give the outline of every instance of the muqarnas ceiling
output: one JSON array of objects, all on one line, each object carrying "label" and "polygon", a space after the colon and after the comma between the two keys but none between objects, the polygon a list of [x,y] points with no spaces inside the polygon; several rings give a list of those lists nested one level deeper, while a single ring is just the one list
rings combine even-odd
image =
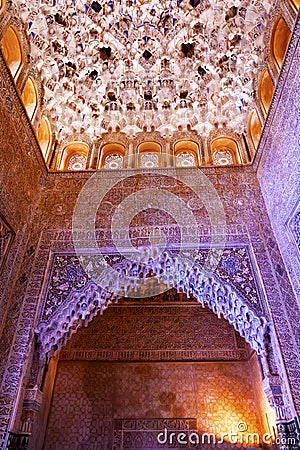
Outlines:
[{"label": "muqarnas ceiling", "polygon": [[264,63],[265,53],[264,39],[271,9],[274,5],[272,1],[235,1],[213,0],[191,1],[148,1],[136,0],[132,1],[34,0],[25,2],[14,0],[16,11],[26,25],[32,45],[31,53],[32,63],[41,74],[44,91],[45,110],[55,127],[54,131],[58,144],[76,133],[83,133],[92,140],[110,128],[119,129],[130,135],[149,127],[153,127],[163,135],[167,135],[181,127],[189,125],[201,135],[206,137],[215,126],[224,127],[240,134],[246,132],[249,113],[255,106],[255,85]]}]

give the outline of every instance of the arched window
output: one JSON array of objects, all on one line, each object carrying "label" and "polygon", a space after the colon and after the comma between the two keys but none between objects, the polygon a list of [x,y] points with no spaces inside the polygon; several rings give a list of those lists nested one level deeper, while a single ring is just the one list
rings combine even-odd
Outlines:
[{"label": "arched window", "polygon": [[272,99],[274,91],[274,85],[268,70],[266,68],[261,75],[258,88],[258,96],[260,103],[262,109],[265,116],[267,115]]},{"label": "arched window", "polygon": [[9,68],[14,79],[17,79],[18,76],[24,63],[24,52],[21,40],[19,35],[17,31],[13,27],[9,27],[6,31],[1,41],[1,50],[7,65]]},{"label": "arched window", "polygon": [[252,110],[249,116],[248,125],[248,133],[254,148],[257,149],[259,142],[262,130],[262,126],[256,110]]},{"label": "arched window", "polygon": [[289,2],[293,9],[296,13],[299,11],[300,7],[300,0],[289,0]]},{"label": "arched window", "polygon": [[161,149],[161,145],[156,142],[151,141],[148,141],[141,143],[138,148],[139,160],[139,167],[148,169],[153,168],[160,167],[161,163],[160,159]]},{"label": "arched window", "polygon": [[212,150],[212,157],[214,165],[231,165],[240,163],[239,150],[237,142],[233,138],[229,137],[219,137],[214,140],[213,141],[211,146]]},{"label": "arched window", "polygon": [[66,145],[63,150],[61,160],[59,166],[59,170],[70,170],[74,171],[81,170],[86,170],[86,165],[89,148],[87,144],[79,141],[76,141]]},{"label": "arched window", "polygon": [[188,140],[182,140],[175,143],[174,148],[174,152],[176,160],[176,167],[187,167],[198,166],[200,161],[199,152],[199,148],[198,144],[192,141]]},{"label": "arched window", "polygon": [[46,159],[48,155],[49,151],[51,147],[52,139],[51,127],[48,119],[44,116],[42,116],[38,131],[38,141],[44,157]]},{"label": "arched window", "polygon": [[118,143],[108,143],[103,146],[101,150],[101,159],[100,157],[99,167],[102,168],[114,170],[123,168],[123,161],[125,153],[125,149],[124,146]]},{"label": "arched window", "polygon": [[290,38],[291,33],[289,28],[284,19],[281,16],[275,23],[273,27],[270,45],[271,45],[271,54],[272,58],[277,70],[280,71],[285,55]]},{"label": "arched window", "polygon": [[4,9],[5,5],[5,0],[0,0],[0,15]]},{"label": "arched window", "polygon": [[35,113],[37,109],[38,103],[38,95],[36,86],[34,81],[32,77],[29,77],[27,80],[21,96],[21,99],[26,109],[28,116],[31,121],[33,121]]},{"label": "arched window", "polygon": [[141,143],[138,147],[138,153],[144,153],[148,152],[157,153],[161,153],[161,146],[159,143],[152,141],[148,141]]}]

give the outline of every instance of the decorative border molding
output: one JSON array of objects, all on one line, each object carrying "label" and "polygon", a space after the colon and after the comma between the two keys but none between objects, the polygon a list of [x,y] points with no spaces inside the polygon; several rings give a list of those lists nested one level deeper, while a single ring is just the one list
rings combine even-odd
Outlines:
[{"label": "decorative border molding", "polygon": [[63,350],[60,354],[60,360],[92,360],[110,362],[118,361],[135,362],[145,361],[158,362],[166,361],[179,362],[184,362],[225,361],[234,361],[249,360],[249,353],[247,349],[231,350],[221,350],[215,349],[217,350],[119,350],[70,350],[72,351]]},{"label": "decorative border molding", "polygon": [[12,244],[15,237],[15,233],[8,223],[6,221],[0,214],[0,275],[4,267],[7,257],[8,254]]},{"label": "decorative border molding", "polygon": [[287,229],[292,238],[292,241],[294,244],[300,255],[300,197],[291,213],[290,218],[287,220],[286,225]]},{"label": "decorative border molding", "polygon": [[[114,424],[113,441],[113,450],[121,450],[127,448],[154,448],[162,447],[168,450],[169,446],[159,444],[157,440],[158,433],[166,429],[169,431],[184,432],[188,434],[195,433],[197,432],[197,419],[187,418],[159,418],[155,419],[135,418],[133,419],[115,419],[113,423]],[[175,449],[174,444],[170,446]]]}]

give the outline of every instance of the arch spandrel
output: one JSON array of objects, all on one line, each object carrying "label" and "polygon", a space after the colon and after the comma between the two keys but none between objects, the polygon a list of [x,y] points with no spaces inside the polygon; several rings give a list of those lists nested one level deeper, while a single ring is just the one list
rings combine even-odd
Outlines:
[{"label": "arch spandrel", "polygon": [[[117,303],[121,296],[140,298],[145,298],[145,286],[150,283],[146,295],[151,296],[151,283],[162,284],[165,291],[173,287],[179,292],[183,292],[188,298],[193,298],[203,306],[207,306],[219,317],[224,317],[245,339],[258,354],[264,353],[265,336],[268,331],[269,325],[266,316],[249,302],[230,284],[225,282],[216,274],[203,274],[201,265],[196,263],[190,268],[183,262],[179,261],[165,252],[157,259],[138,265],[134,263],[126,265],[126,269],[115,268],[117,274],[115,278],[110,271],[102,271],[100,283],[89,279],[82,288],[72,290],[68,296],[48,319],[43,316],[36,330],[41,348],[41,354],[47,354],[52,355],[63,347],[70,338],[80,327],[85,326],[97,315],[102,313],[111,303]],[[175,271],[181,274],[180,281],[176,283]],[[182,271],[186,271],[183,278]]]}]

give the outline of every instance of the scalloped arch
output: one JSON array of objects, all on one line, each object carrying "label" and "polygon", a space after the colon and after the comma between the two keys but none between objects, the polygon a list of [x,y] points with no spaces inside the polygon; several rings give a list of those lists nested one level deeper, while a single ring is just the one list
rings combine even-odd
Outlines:
[{"label": "scalloped arch", "polygon": [[189,299],[192,295],[203,307],[207,305],[218,317],[223,316],[245,339],[258,354],[264,354],[265,344],[265,336],[268,331],[269,327],[266,317],[259,313],[251,306],[229,285],[219,280],[216,275],[211,274],[207,276],[203,274],[201,267],[196,263],[189,271],[184,263],[179,261],[166,252],[155,261],[149,259],[148,263],[138,266],[135,262],[127,267],[126,273],[120,269],[116,280],[112,278],[111,272],[103,272],[100,285],[91,280],[82,290],[72,292],[65,303],[58,309],[48,322],[40,322],[36,331],[40,345],[41,355],[49,354],[51,356],[61,349],[75,332],[82,326],[86,326],[97,314],[101,313],[113,302],[117,302],[120,296],[116,291],[116,283],[123,288],[126,296],[131,288],[141,281],[143,284],[150,273],[160,282],[169,287],[175,285],[176,272],[181,273],[185,270],[185,277],[177,284],[176,289],[186,294]]}]

